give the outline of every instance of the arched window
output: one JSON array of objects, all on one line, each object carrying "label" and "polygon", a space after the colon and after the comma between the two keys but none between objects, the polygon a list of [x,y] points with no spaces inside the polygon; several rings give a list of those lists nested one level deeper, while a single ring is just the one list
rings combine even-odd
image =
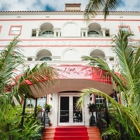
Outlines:
[{"label": "arched window", "polygon": [[51,61],[53,59],[50,57],[43,57],[39,60],[42,61]]},{"label": "arched window", "polygon": [[39,61],[51,61],[52,59],[52,54],[49,50],[45,49],[40,50],[37,54],[36,57],[36,59]]},{"label": "arched window", "polygon": [[90,56],[91,56],[95,58],[100,58],[105,60],[105,55],[103,51],[98,49],[93,50],[90,54]]},{"label": "arched window", "polygon": [[39,28],[40,29],[39,36],[44,37],[53,37],[54,35],[54,26],[50,23],[46,22],[42,24],[41,24]]},{"label": "arched window", "polygon": [[88,37],[98,37],[102,36],[101,25],[97,23],[90,23],[88,26],[88,30],[89,28],[88,33]]},{"label": "arched window", "polygon": [[42,32],[41,36],[52,37],[54,36],[54,32],[49,30]]},{"label": "arched window", "polygon": [[90,37],[98,35],[97,36],[100,34],[96,31],[92,30],[88,32],[88,36]]}]

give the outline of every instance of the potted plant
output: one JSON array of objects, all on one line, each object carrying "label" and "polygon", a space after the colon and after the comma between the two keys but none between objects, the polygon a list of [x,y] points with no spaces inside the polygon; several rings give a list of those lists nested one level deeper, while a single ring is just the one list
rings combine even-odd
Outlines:
[{"label": "potted plant", "polygon": [[45,106],[45,113],[46,111],[45,115],[46,113],[45,118],[45,127],[50,126],[50,120],[48,114],[48,112],[50,112],[51,107],[52,109],[52,105],[48,104],[45,104],[44,108]]},{"label": "potted plant", "polygon": [[92,103],[89,103],[88,106],[89,110],[92,114],[90,118],[90,126],[96,126],[95,116],[93,114],[94,111],[96,111],[96,104]]},{"label": "potted plant", "polygon": [[39,104],[37,107],[37,112],[41,112],[42,110],[42,108]]},{"label": "potted plant", "polygon": [[53,106],[49,104],[45,104],[45,111],[46,109],[49,113],[50,111],[50,110],[52,107]]},{"label": "potted plant", "polygon": [[94,112],[96,109],[96,104],[92,103],[89,103],[88,106],[90,112]]}]

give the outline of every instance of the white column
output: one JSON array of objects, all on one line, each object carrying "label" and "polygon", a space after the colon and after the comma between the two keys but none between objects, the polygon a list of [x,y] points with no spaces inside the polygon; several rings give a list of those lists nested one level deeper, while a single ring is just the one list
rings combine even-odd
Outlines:
[{"label": "white column", "polygon": [[58,37],[60,37],[60,30],[58,33]]},{"label": "white column", "polygon": [[105,38],[105,33],[106,29],[104,28],[103,27],[102,32],[102,33]]},{"label": "white column", "polygon": [[84,35],[83,30],[82,32],[82,38]]},{"label": "white column", "polygon": [[53,107],[52,108],[52,113],[51,111],[52,115],[52,122],[51,122],[55,128],[58,124],[57,125],[58,121],[58,114],[59,108],[59,104],[58,99],[59,101],[58,94],[59,93],[53,93],[53,98],[52,103]]},{"label": "white column", "polygon": [[56,37],[56,31],[54,31],[54,37]]},{"label": "white column", "polygon": [[89,126],[89,120],[91,115],[87,106],[87,105],[89,102],[89,96],[85,98],[84,107],[84,112],[85,110],[84,114],[83,119],[84,117],[84,124],[85,126]]},{"label": "white column", "polygon": [[86,38],[88,36],[87,31],[85,32],[86,34]]},{"label": "white column", "polygon": [[36,29],[36,37],[40,36],[39,35],[39,29]]}]

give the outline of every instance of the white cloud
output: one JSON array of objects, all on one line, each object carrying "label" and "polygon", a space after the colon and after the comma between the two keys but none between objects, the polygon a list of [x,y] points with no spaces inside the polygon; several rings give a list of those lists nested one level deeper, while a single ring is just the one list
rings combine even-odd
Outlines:
[{"label": "white cloud", "polygon": [[64,10],[65,6],[65,3],[81,3],[82,10],[84,10],[86,5],[88,2],[88,0],[59,0],[61,1],[55,0],[50,0],[52,1],[48,0],[42,0],[40,1],[44,4],[49,4],[50,5],[57,10],[61,10],[60,11]]},{"label": "white cloud", "polygon": [[87,5],[87,0],[59,0],[61,1],[55,0],[7,0],[9,1],[4,0],[0,0],[0,10],[8,10],[15,11],[20,10],[18,11],[27,10],[45,10],[45,6],[48,5],[52,7],[56,10],[58,10],[63,11],[64,9],[65,3],[81,3],[82,5],[82,10],[84,10],[86,3]]},{"label": "white cloud", "polygon": [[117,10],[126,11],[140,11],[140,1],[138,0],[123,0],[124,5],[120,7],[117,8]]},{"label": "white cloud", "polygon": [[[79,3],[83,4],[80,6],[82,6],[82,10],[84,10],[86,5],[88,2],[88,0],[7,0],[9,1],[5,0],[0,0],[0,10],[7,10],[11,11],[9,10],[15,11],[20,10],[18,11],[26,10],[24,11],[29,10],[45,10],[46,5],[48,5],[55,9],[56,10],[58,10],[63,11],[65,6],[65,3]],[[123,0],[124,2],[124,6],[118,7],[117,10],[125,10],[129,11],[129,10],[131,11],[140,10],[140,4],[139,0]]]}]

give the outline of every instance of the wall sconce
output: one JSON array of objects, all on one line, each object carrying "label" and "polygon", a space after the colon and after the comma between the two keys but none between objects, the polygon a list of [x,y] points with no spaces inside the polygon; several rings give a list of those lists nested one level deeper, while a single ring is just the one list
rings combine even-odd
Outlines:
[{"label": "wall sconce", "polygon": [[50,94],[50,100],[54,99],[53,98],[52,99],[53,95],[54,94]]}]

